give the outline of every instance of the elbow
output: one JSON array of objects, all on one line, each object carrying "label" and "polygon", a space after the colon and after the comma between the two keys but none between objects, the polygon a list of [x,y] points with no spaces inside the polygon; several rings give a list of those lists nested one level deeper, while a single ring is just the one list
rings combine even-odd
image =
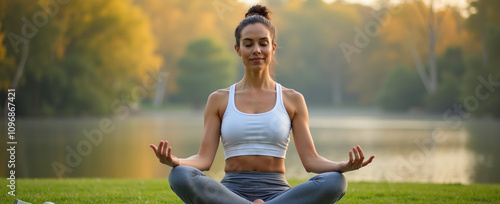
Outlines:
[{"label": "elbow", "polygon": [[303,164],[304,168],[307,173],[317,173],[316,168],[315,170],[314,165],[310,164],[305,164],[307,163]]},{"label": "elbow", "polygon": [[303,165],[306,172],[309,173],[313,173],[313,169],[312,171],[311,167],[308,167],[310,166],[303,164],[305,165]]},{"label": "elbow", "polygon": [[318,164],[320,164],[319,160],[318,162],[319,155],[316,154],[316,155],[311,156],[307,158],[302,159],[302,163],[304,168],[306,172],[311,173],[318,173]]},{"label": "elbow", "polygon": [[212,163],[206,163],[208,164],[204,164],[199,167],[200,170],[203,171],[209,171],[211,169]]},{"label": "elbow", "polygon": [[201,171],[209,171],[211,167],[212,166],[203,166],[199,168]]}]

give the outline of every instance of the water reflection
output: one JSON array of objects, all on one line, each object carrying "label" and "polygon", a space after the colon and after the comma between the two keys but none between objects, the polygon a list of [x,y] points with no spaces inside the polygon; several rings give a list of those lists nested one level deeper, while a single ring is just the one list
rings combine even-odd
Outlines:
[{"label": "water reflection", "polygon": [[[352,181],[400,181],[450,183],[500,183],[500,176],[495,172],[500,172],[500,150],[496,147],[500,142],[499,134],[500,130],[499,122],[468,122],[459,129],[449,129],[443,121],[405,118],[396,119],[385,117],[351,117],[316,114],[311,114],[311,130],[318,152],[324,157],[339,161],[348,159],[348,151],[355,145],[360,144],[367,154],[375,154],[376,158],[370,166],[359,171],[346,173],[346,177]],[[116,130],[103,134],[102,142],[93,145],[83,132],[98,129],[101,118],[69,119],[19,119],[17,134],[18,139],[16,167],[18,177],[57,177],[58,172],[64,177],[164,178],[168,176],[170,168],[159,163],[147,145],[158,142],[162,139],[169,140],[173,147],[174,154],[179,157],[185,157],[196,154],[201,140],[203,121],[202,113],[184,112],[180,111],[134,116],[127,119],[110,118]],[[314,175],[305,172],[296,151],[292,139],[287,154],[286,166],[288,178],[308,178]],[[206,175],[219,179],[223,176],[224,156],[220,145],[213,167]],[[1,170],[1,175],[6,176],[8,171],[5,166]],[[0,161],[5,164],[8,158],[2,157]]]},{"label": "water reflection", "polygon": [[484,123],[471,123],[467,124],[467,131],[470,135],[470,139],[467,144],[467,148],[474,151],[474,156],[473,160],[478,164],[473,167],[475,172],[472,179],[476,182],[483,183],[499,183],[500,181],[499,175],[500,169],[500,148],[497,147],[500,145],[500,127],[498,123],[488,122]]}]

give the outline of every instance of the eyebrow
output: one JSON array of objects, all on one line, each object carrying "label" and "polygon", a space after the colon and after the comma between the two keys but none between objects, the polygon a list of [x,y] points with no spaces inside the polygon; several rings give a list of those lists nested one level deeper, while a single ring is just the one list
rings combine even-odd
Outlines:
[{"label": "eyebrow", "polygon": [[[245,38],[241,41],[249,40],[247,41],[253,41],[253,39],[249,38]],[[260,38],[259,40],[267,40],[270,38],[266,37],[262,37],[264,38]]]}]

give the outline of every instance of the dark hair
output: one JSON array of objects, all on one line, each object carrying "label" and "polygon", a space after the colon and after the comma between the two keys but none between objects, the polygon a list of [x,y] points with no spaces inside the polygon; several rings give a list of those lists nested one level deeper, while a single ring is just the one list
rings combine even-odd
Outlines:
[{"label": "dark hair", "polygon": [[272,43],[273,45],[276,41],[276,31],[274,25],[271,23],[270,18],[270,10],[265,6],[263,6],[258,4],[253,6],[252,6],[245,15],[245,19],[241,21],[239,25],[237,26],[235,30],[235,34],[236,46],[240,46],[241,33],[244,27],[245,27],[250,24],[261,23],[268,27],[272,39]]}]

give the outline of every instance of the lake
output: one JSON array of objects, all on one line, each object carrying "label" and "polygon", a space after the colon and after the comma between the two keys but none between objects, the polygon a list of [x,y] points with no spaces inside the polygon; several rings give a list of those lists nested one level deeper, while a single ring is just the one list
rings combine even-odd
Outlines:
[{"label": "lake", "polygon": [[[358,171],[345,173],[348,181],[382,181],[448,183],[500,183],[500,121],[486,120],[468,120],[458,124],[453,121],[445,121],[439,116],[382,114],[375,111],[350,111],[311,109],[310,114],[310,127],[318,153],[324,157],[336,161],[347,160],[349,150],[355,145],[360,145],[367,155],[377,155],[372,164]],[[165,110],[125,116],[124,118],[114,117],[31,119],[19,118],[16,122],[16,135],[18,143],[16,147],[16,178],[63,177],[157,178],[166,178],[171,168],[160,164],[149,147],[150,143],[158,144],[160,140],[167,140],[172,144],[174,156],[186,157],[197,153],[203,131],[203,113],[183,110]],[[304,171],[292,139],[287,152],[286,166],[288,178],[306,179],[315,175]],[[220,180],[223,176],[224,156],[221,144],[212,167],[206,174]],[[7,177],[7,155],[0,159],[4,167],[0,171],[3,177]],[[1,125],[2,139],[7,139],[5,121]]]}]

